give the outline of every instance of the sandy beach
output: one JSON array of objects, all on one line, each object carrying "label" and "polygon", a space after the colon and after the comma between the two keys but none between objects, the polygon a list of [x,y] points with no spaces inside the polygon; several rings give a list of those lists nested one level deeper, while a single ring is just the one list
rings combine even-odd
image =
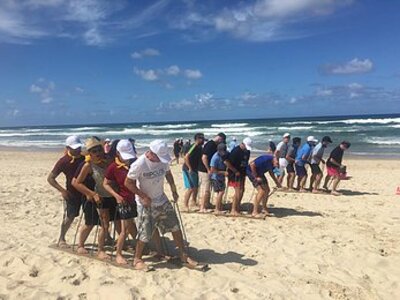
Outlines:
[{"label": "sandy beach", "polygon": [[[276,216],[263,221],[241,218],[237,219],[194,214],[184,214],[183,218],[193,257],[210,264],[211,270],[203,273],[186,269],[174,269],[164,265],[157,268],[155,272],[144,273],[121,269],[96,261],[59,252],[48,247],[57,240],[62,213],[61,197],[45,180],[60,152],[39,152],[7,151],[3,150],[0,157],[1,175],[0,199],[1,203],[2,227],[0,233],[0,299],[397,299],[400,293],[400,195],[395,195],[396,189],[400,184],[400,162],[395,160],[350,159],[345,162],[352,179],[341,183],[340,187],[345,195],[338,197],[323,195],[275,193],[270,200],[271,210]],[[182,199],[183,191],[180,167],[172,166]],[[76,219],[68,235],[68,240],[72,242],[77,223]],[[253,189],[248,183],[244,202],[249,200]]]}]

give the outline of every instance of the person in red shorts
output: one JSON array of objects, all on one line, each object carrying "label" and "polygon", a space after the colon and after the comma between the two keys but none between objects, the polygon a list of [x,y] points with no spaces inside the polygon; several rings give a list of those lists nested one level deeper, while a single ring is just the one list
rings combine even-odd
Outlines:
[{"label": "person in red shorts", "polygon": [[343,173],[346,167],[342,163],[343,155],[345,150],[350,149],[351,143],[347,141],[342,141],[339,146],[338,146],[332,150],[326,164],[327,168],[327,174],[323,188],[328,191],[328,184],[331,178],[333,178],[333,185],[331,193],[332,195],[339,196],[342,194],[337,191],[337,187],[341,179],[341,173]]},{"label": "person in red shorts", "polygon": [[[63,219],[58,244],[59,247],[63,247],[67,246],[65,236],[73,221],[79,214],[80,209],[82,202],[82,194],[77,191],[72,185],[72,179],[77,169],[84,160],[84,158],[81,154],[81,148],[83,145],[78,136],[69,136],[66,140],[66,146],[65,155],[58,160],[53,169],[48,176],[47,180],[49,184],[60,192],[62,197],[65,202]],[[62,172],[66,178],[66,188],[62,187],[56,179]]]},{"label": "person in red shorts", "polygon": [[116,253],[116,262],[119,264],[127,264],[126,260],[122,255],[122,251],[125,240],[129,234],[134,238],[136,238],[137,230],[136,226],[134,222],[134,218],[137,217],[137,209],[135,199],[135,195],[124,185],[130,165],[137,159],[131,142],[127,139],[123,139],[118,142],[116,148],[117,152],[116,153],[115,161],[110,164],[105,172],[104,187],[117,201],[117,208],[121,221],[121,231],[117,240]]},{"label": "person in red shorts", "polygon": [[228,186],[234,187],[235,191],[234,199],[232,204],[231,213],[232,216],[238,216],[240,213],[240,204],[243,197],[245,186],[246,170],[250,156],[252,141],[248,136],[242,143],[234,148],[225,161],[228,171]]}]

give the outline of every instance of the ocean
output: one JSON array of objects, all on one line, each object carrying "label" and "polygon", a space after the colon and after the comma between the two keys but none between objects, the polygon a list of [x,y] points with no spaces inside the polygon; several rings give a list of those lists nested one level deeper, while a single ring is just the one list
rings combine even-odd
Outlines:
[{"label": "ocean", "polygon": [[261,152],[265,150],[269,141],[279,142],[284,132],[289,132],[293,137],[298,136],[304,141],[307,136],[312,135],[319,139],[326,135],[331,137],[335,145],[346,139],[352,143],[349,154],[355,156],[386,157],[400,158],[400,114],[392,115],[347,116],[327,117],[291,118],[211,121],[172,122],[160,123],[153,122],[141,123],[84,125],[42,126],[6,128],[0,128],[0,147],[40,149],[61,149],[66,137],[70,135],[79,135],[83,140],[88,137],[94,135],[104,138],[116,139],[125,138],[135,138],[138,150],[146,148],[153,139],[165,139],[171,146],[176,138],[193,139],[193,135],[198,132],[204,133],[207,138],[211,138],[218,133],[223,131],[228,137],[228,143],[233,136],[240,140],[247,136],[251,137],[254,143],[254,152]]}]

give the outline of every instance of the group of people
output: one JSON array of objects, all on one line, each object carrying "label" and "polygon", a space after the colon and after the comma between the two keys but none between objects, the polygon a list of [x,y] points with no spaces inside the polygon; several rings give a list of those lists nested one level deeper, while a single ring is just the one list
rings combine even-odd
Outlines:
[{"label": "group of people", "polygon": [[[95,136],[88,138],[84,145],[78,136],[71,136],[66,139],[65,153],[57,162],[48,177],[48,182],[61,193],[66,205],[58,245],[62,247],[67,247],[65,236],[74,219],[79,216],[82,207],[85,222],[80,226],[77,250],[78,254],[88,254],[85,243],[94,226],[99,226],[98,243],[98,258],[106,260],[110,258],[105,249],[106,242],[111,239],[109,231],[109,223],[114,221],[114,228],[118,233],[116,244],[116,262],[120,264],[128,264],[122,253],[125,241],[129,235],[136,239],[136,247],[133,264],[136,269],[145,270],[149,268],[142,258],[144,245],[153,240],[157,249],[157,257],[161,259],[165,255],[161,246],[160,234],[171,232],[178,248],[180,258],[183,263],[195,266],[199,263],[189,257],[184,245],[180,223],[177,217],[176,207],[179,196],[170,167],[172,159],[166,142],[162,140],[155,140],[151,142],[148,150],[138,157],[132,138],[106,142]],[[270,188],[266,175],[267,172],[278,188],[293,191],[305,192],[308,175],[306,165],[311,165],[310,190],[314,193],[322,192],[319,188],[323,178],[322,164],[328,166],[323,188],[327,191],[329,182],[333,179],[332,195],[338,195],[337,186],[345,171],[342,161],[344,151],[350,147],[350,142],[342,141],[330,154],[326,162],[323,158],[325,148],[333,141],[326,135],[320,142],[314,137],[310,135],[302,146],[300,137],[291,138],[289,133],[284,134],[281,142],[276,146],[270,141],[267,152],[250,161],[250,153],[253,143],[250,137],[246,137],[239,144],[233,137],[228,149],[225,134],[221,132],[206,142],[204,134],[198,132],[194,137],[194,141],[184,152],[182,169],[185,191],[183,203],[185,212],[197,207],[201,213],[213,211],[218,215],[223,214],[222,200],[227,191],[227,187],[233,187],[234,193],[229,214],[234,217],[241,215],[241,203],[245,190],[246,177],[249,179],[257,193],[254,199],[251,216],[255,218],[264,218],[269,214],[267,206]],[[165,179],[171,188],[172,198],[168,198],[164,190]],[[57,179],[62,172],[66,178],[66,186],[59,185]],[[174,145],[173,153],[179,158],[183,150]],[[211,194],[216,193],[215,206],[211,203]],[[287,172],[287,187],[281,187]],[[198,194],[200,184],[202,193],[198,202]],[[297,175],[297,187],[293,186]]]},{"label": "group of people", "polygon": [[[250,161],[250,152],[252,148],[252,141],[250,137],[245,137],[239,145],[234,137],[229,144],[230,151],[227,150],[226,135],[221,132],[205,143],[204,134],[199,133],[194,136],[194,142],[184,156],[184,162],[182,168],[184,183],[186,190],[184,197],[184,210],[189,211],[192,207],[199,208],[199,212],[205,213],[214,206],[210,203],[211,192],[216,193],[215,208],[215,214],[223,214],[222,205],[222,200],[227,191],[227,186],[234,188],[234,195],[230,212],[231,217],[241,215],[240,208],[245,189],[246,176],[257,191],[253,204],[252,217],[263,218],[269,214],[267,204],[270,193],[270,188],[266,175],[267,171],[277,188],[290,191],[321,193],[329,192],[333,195],[341,195],[337,190],[338,183],[345,175],[345,168],[342,164],[343,153],[350,147],[350,143],[346,141],[341,142],[331,153],[326,162],[323,158],[325,148],[333,142],[329,136],[324,136],[320,142],[313,136],[308,136],[306,142],[301,147],[301,138],[297,137],[292,138],[288,132],[284,134],[281,142],[276,145],[271,141],[266,153]],[[327,174],[323,186],[324,190],[319,189],[323,177],[323,173],[320,164],[327,166]],[[310,165],[312,175],[310,176],[309,190],[305,189],[308,176],[307,165]],[[287,172],[287,187],[282,186]],[[331,179],[333,180],[332,191],[328,190]],[[199,189],[201,191],[200,200],[197,201]],[[297,175],[297,187],[293,186]]]},{"label": "group of people", "polygon": [[[155,242],[157,249],[157,257],[161,259],[165,255],[162,248],[159,233],[171,232],[176,243],[182,263],[194,266],[199,263],[189,257],[185,248],[180,225],[174,208],[172,204],[178,200],[178,195],[173,176],[169,167],[171,160],[167,144],[161,140],[155,140],[150,145],[150,149],[137,158],[132,142],[126,139],[113,142],[106,155],[105,150],[105,143],[97,137],[91,137],[87,139],[84,145],[77,136],[71,136],[66,139],[66,147],[64,155],[58,160],[48,177],[48,182],[60,192],[66,204],[58,245],[62,247],[68,247],[65,237],[68,230],[73,221],[79,214],[82,207],[84,218],[84,224],[80,226],[77,250],[77,254],[88,254],[85,243],[94,226],[100,226],[98,237],[98,258],[105,260],[111,259],[105,250],[105,243],[108,238],[110,221],[114,222],[114,227],[119,234],[116,244],[116,262],[123,265],[128,263],[122,254],[125,240],[129,234],[136,240],[136,246],[133,264],[135,269],[147,271],[149,267],[142,259],[144,246],[151,240]],[[172,202],[164,192],[164,177],[170,186],[172,194]],[[62,172],[66,178],[66,187],[61,186],[56,179]],[[86,155],[81,154],[83,145],[85,147]]]}]

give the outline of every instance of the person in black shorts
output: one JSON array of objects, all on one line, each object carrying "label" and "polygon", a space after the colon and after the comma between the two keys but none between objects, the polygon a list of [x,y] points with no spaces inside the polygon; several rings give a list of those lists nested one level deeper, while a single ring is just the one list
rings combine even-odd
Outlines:
[{"label": "person in black shorts", "polygon": [[[83,145],[78,136],[71,136],[66,139],[66,148],[64,156],[59,159],[48,176],[47,180],[49,184],[60,192],[64,202],[64,212],[58,244],[59,247],[67,246],[65,236],[75,217],[79,216],[82,199],[82,194],[77,191],[72,185],[72,178],[80,164],[84,161],[84,157],[81,154],[81,148]],[[62,187],[55,179],[62,173],[66,176],[66,188]]]},{"label": "person in black shorts", "polygon": [[294,191],[293,184],[294,186],[295,177],[296,177],[294,164],[298,149],[301,144],[301,138],[297,137],[296,137],[292,139],[292,145],[290,146],[289,147],[287,152],[286,159],[288,162],[288,166],[287,164],[286,170],[288,174],[287,181],[287,187],[289,191]]},{"label": "person in black shorts", "polygon": [[182,151],[180,139],[176,139],[173,145],[173,150],[175,158],[176,163],[179,165],[179,159],[181,151]]}]

